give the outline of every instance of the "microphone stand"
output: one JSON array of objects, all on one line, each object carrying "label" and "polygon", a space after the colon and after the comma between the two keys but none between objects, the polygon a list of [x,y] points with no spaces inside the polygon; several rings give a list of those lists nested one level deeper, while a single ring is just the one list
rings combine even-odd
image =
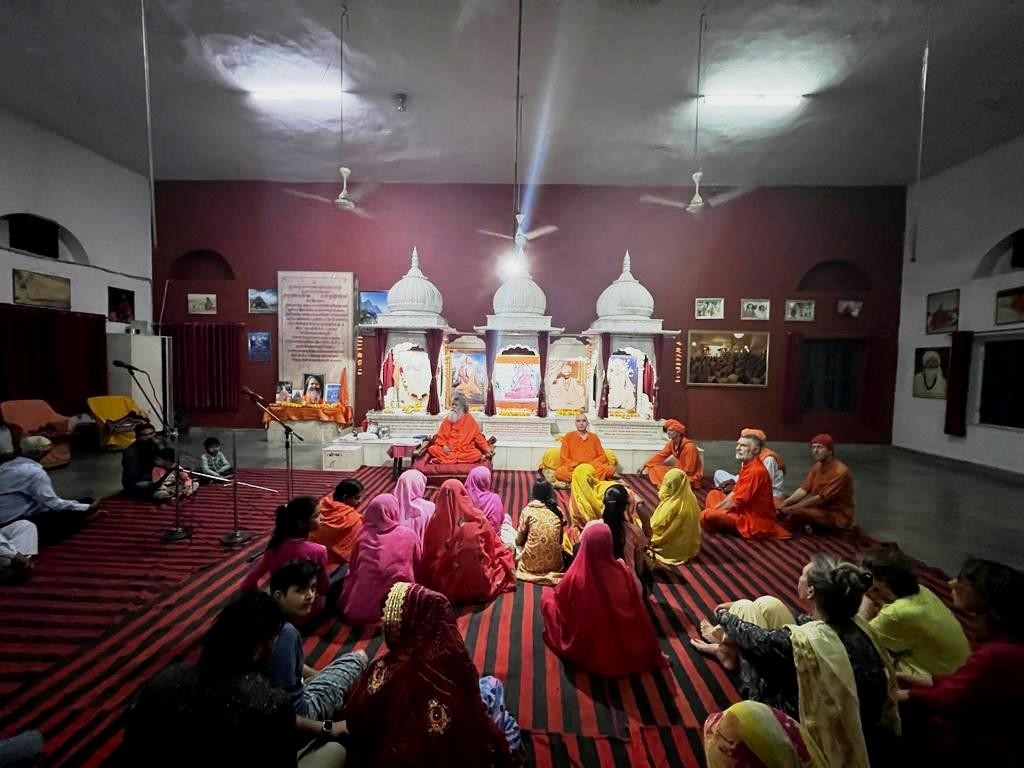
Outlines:
[{"label": "microphone stand", "polygon": [[149,395],[142,383],[136,375],[136,370],[140,371],[146,375],[154,394],[159,402],[158,398],[150,376],[147,371],[140,368],[125,366],[124,367],[143,395],[152,412],[158,414],[163,425],[165,434],[174,442],[177,437],[177,430],[175,424],[168,425],[166,409],[162,404],[159,407]]},{"label": "microphone stand", "polygon": [[253,538],[254,534],[249,531],[241,529],[239,523],[239,501],[238,497],[239,491],[239,483],[237,476],[239,469],[237,461],[237,430],[232,429],[232,464],[235,476],[232,481],[233,491],[233,529],[220,538],[221,544],[228,547],[241,545]]},{"label": "microphone stand", "polygon": [[292,437],[301,441],[305,440],[295,430],[282,420],[267,407],[263,398],[253,392],[243,390],[253,403],[269,417],[284,429],[285,435],[286,481],[287,500],[291,499],[293,495],[293,450]]},{"label": "microphone stand", "polygon": [[173,527],[164,531],[161,537],[165,542],[172,542],[182,540],[191,537],[192,533],[191,529],[185,526],[181,519],[181,512],[180,508],[181,500],[181,469],[178,460],[177,448],[175,448],[175,460],[172,469],[174,473],[175,503],[175,511]]}]

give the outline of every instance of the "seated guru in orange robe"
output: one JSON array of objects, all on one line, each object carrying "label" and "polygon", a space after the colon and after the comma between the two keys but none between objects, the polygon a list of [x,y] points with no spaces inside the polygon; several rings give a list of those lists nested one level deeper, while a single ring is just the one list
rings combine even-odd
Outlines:
[{"label": "seated guru in orange robe", "polygon": [[800,488],[787,498],[779,510],[779,517],[791,528],[809,525],[825,529],[850,530],[853,526],[854,504],[853,479],[846,465],[833,456],[834,442],[829,434],[820,434],[811,439],[811,453],[815,462]]},{"label": "seated guru in orange robe", "polygon": [[601,442],[597,435],[588,431],[589,421],[585,414],[578,414],[575,420],[577,431],[565,434],[561,442],[560,461],[556,474],[556,480],[563,483],[571,482],[574,469],[581,464],[590,464],[594,469],[598,480],[606,480],[615,475],[615,467],[609,464]]},{"label": "seated guru in orange robe", "polygon": [[704,530],[710,532],[735,533],[745,538],[758,539],[787,539],[791,535],[777,522],[771,477],[759,457],[762,444],[759,438],[746,434],[737,440],[735,455],[743,464],[733,490],[727,495],[717,490],[709,491],[701,520]]},{"label": "seated guru in orange robe", "polygon": [[480,462],[483,458],[493,457],[493,449],[482,433],[476,420],[469,412],[468,402],[462,395],[457,395],[452,398],[451,411],[442,422],[427,451],[431,463],[454,464]]},{"label": "seated guru in orange robe", "polygon": [[667,419],[662,427],[669,439],[664,447],[650,458],[641,470],[641,474],[646,474],[653,484],[659,487],[670,469],[679,468],[688,476],[692,490],[700,489],[702,480],[703,466],[697,444],[685,437],[685,427],[679,420]]}]

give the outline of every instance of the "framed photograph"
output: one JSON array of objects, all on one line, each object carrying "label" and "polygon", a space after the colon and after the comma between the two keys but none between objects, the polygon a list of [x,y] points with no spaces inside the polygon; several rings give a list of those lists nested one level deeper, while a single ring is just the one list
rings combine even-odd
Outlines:
[{"label": "framed photograph", "polygon": [[1024,285],[1015,288],[1007,289],[997,292],[996,297],[996,310],[995,323],[999,325],[1017,323],[1024,323]]},{"label": "framed photograph", "polygon": [[250,289],[248,291],[248,310],[249,314],[270,314],[277,313],[278,309],[278,292],[276,288],[270,289]]},{"label": "framed photograph", "polygon": [[770,320],[770,300],[766,299],[755,299],[741,298],[740,303],[741,312],[740,315],[740,320]]},{"label": "framed photograph", "polygon": [[694,386],[767,387],[770,333],[761,331],[689,331],[688,338],[687,384]]},{"label": "framed photograph", "polygon": [[135,292],[132,290],[117,288],[108,286],[108,313],[107,320],[115,322],[130,323],[135,320],[134,310],[135,308]]},{"label": "framed photograph", "polygon": [[839,300],[837,303],[837,314],[854,318],[859,318],[863,308],[863,302],[858,300]]},{"label": "framed photograph", "polygon": [[539,355],[533,354],[506,353],[497,354],[494,365],[493,384],[495,405],[499,415],[535,415],[538,402],[540,379]]},{"label": "framed photograph", "polygon": [[340,383],[335,383],[333,384],[327,384],[324,402],[328,404],[338,404],[340,401]]},{"label": "framed photograph", "polygon": [[325,374],[321,373],[304,373],[302,378],[303,382],[303,388],[300,394],[302,403],[314,405],[324,402],[325,382]]},{"label": "framed photograph", "polygon": [[253,331],[248,333],[248,352],[249,360],[253,362],[271,362],[270,333],[265,331]]},{"label": "framed photograph", "polygon": [[371,326],[376,324],[378,316],[386,312],[388,291],[359,291],[359,324],[364,325]]},{"label": "framed photograph", "polygon": [[815,308],[816,302],[813,300],[786,300],[785,305],[785,321],[804,322],[810,322],[814,321],[815,315]]},{"label": "framed photograph", "polygon": [[486,353],[481,351],[476,351],[452,349],[449,357],[450,369],[450,375],[446,407],[451,408],[451,395],[460,394],[466,397],[471,411],[482,411],[486,403],[487,392]]},{"label": "framed photograph", "polygon": [[915,350],[914,364],[913,397],[936,399],[947,399],[947,389],[946,376],[949,370],[950,346],[939,348],[919,348]]},{"label": "framed photograph", "polygon": [[71,281],[67,278],[17,269],[13,269],[13,301],[17,304],[31,305],[56,309],[71,310]]},{"label": "framed photograph", "polygon": [[927,298],[926,330],[927,334],[949,333],[958,330],[959,302],[959,289],[929,294]]},{"label": "framed photograph", "polygon": [[196,294],[188,293],[187,300],[188,314],[206,314],[211,315],[217,313],[217,296],[214,294]]},{"label": "framed photograph", "polygon": [[725,298],[695,298],[695,319],[724,319],[725,313]]},{"label": "framed photograph", "polygon": [[547,379],[545,387],[548,409],[560,415],[573,415],[588,408],[588,396],[587,392],[588,378],[587,361],[581,358],[554,360],[549,358],[548,365]]},{"label": "framed photograph", "polygon": [[278,381],[276,386],[275,395],[275,403],[286,403],[290,401],[292,397],[292,381]]}]

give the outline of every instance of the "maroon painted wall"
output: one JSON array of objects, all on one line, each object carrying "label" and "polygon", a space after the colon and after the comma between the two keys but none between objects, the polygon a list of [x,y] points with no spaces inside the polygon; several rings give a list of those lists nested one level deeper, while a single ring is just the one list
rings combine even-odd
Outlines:
[{"label": "maroon painted wall", "polygon": [[[787,330],[810,337],[847,336],[895,340],[898,326],[904,203],[903,188],[764,188],[695,217],[683,211],[638,202],[645,191],[686,199],[688,189],[552,186],[539,188],[531,225],[558,224],[560,231],[529,245],[532,276],[545,291],[554,325],[581,332],[594,320],[597,295],[619,274],[624,250],[631,250],[634,273],[650,290],[667,329],[692,329],[769,330],[771,334],[769,385],[764,391],[673,385],[670,341],[662,374],[665,414],[683,417],[696,439],[730,439],[741,426],[757,424],[773,439],[802,439],[826,429],[845,442],[889,442],[896,344],[883,345],[885,361],[872,371],[873,403],[868,415],[806,415],[795,425],[781,422]],[[163,182],[157,185],[158,250],[154,254],[154,316],[159,316],[168,271],[176,258],[192,249],[211,249],[222,253],[237,274],[236,281],[174,280],[167,284],[164,321],[243,321],[249,330],[270,330],[276,348],[277,315],[247,315],[247,288],[276,287],[276,271],[297,269],[354,271],[363,290],[386,290],[406,271],[412,246],[418,246],[423,270],[445,297],[444,314],[452,326],[465,330],[483,322],[499,282],[495,261],[501,242],[475,233],[477,228],[509,231],[511,190],[507,185],[383,185],[364,204],[377,217],[370,221],[336,211],[332,205],[283,194],[288,184],[257,182]],[[796,291],[801,277],[819,262],[838,259],[855,263],[871,277],[871,290],[812,293]],[[242,381],[262,393],[272,394],[278,364],[243,360]],[[258,423],[256,409],[244,402],[239,413],[190,414],[193,424],[250,426]],[[784,323],[786,298],[818,299],[815,323]],[[726,297],[726,321],[694,321],[694,297]],[[771,322],[739,322],[739,298],[771,298]],[[187,316],[187,292],[217,292],[219,305],[217,316]],[[374,385],[368,369],[357,383],[357,414],[372,404]],[[865,308],[859,320],[835,314],[837,298],[863,299]],[[333,198],[335,185],[300,185],[301,190]],[[368,361],[373,359],[373,339],[366,338]]]}]

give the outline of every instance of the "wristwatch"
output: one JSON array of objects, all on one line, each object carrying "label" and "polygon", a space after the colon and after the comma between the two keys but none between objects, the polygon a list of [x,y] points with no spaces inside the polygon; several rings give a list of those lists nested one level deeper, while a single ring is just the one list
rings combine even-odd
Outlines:
[{"label": "wristwatch", "polygon": [[334,722],[330,719],[323,721],[322,728],[322,735],[327,736],[332,736]]}]

